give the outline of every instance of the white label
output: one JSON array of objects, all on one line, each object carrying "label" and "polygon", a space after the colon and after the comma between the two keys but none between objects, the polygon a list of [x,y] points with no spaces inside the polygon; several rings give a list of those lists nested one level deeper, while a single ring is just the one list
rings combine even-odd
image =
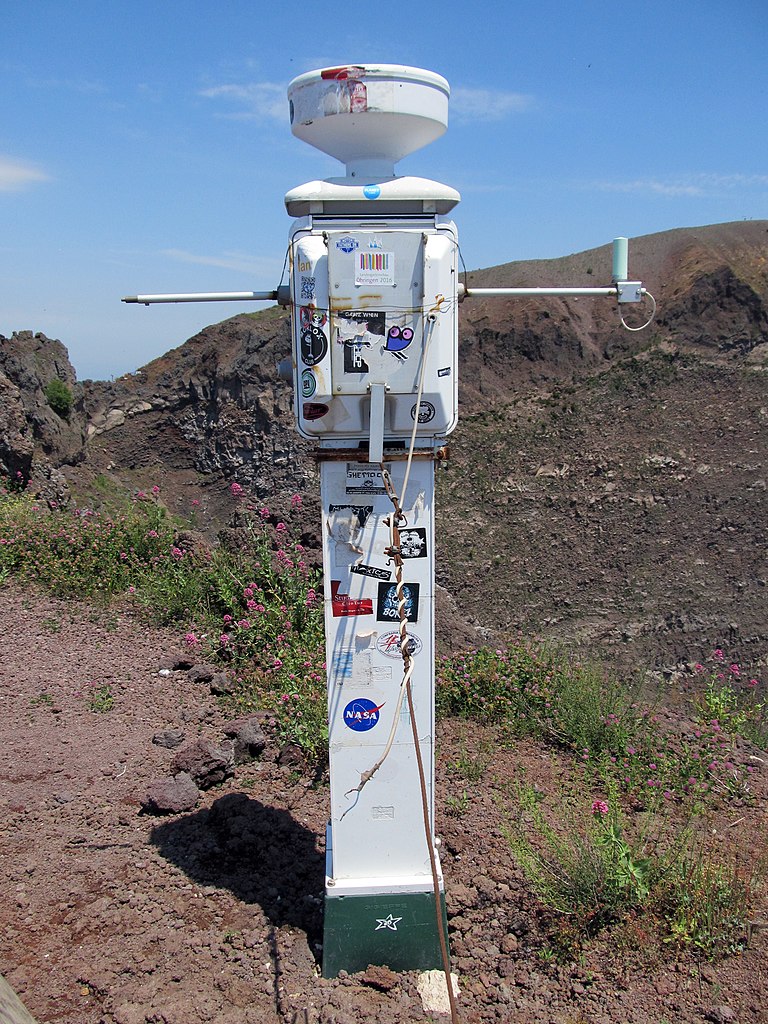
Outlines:
[{"label": "white label", "polygon": [[385,286],[394,285],[395,257],[393,252],[386,252],[379,250],[359,250],[355,255],[355,285],[370,285]]}]

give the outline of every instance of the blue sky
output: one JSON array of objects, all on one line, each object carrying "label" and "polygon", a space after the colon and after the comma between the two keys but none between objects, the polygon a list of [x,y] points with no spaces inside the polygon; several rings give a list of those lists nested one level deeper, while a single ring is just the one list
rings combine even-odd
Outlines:
[{"label": "blue sky", "polygon": [[290,221],[283,206],[284,192],[302,182],[343,173],[341,165],[291,136],[285,90],[291,78],[313,68],[366,61],[408,64],[442,73],[452,86],[449,129],[442,139],[397,164],[398,173],[434,178],[460,190],[463,199],[454,212],[468,269],[523,259],[555,257],[599,245],[620,234],[634,236],[677,227],[768,217],[768,4],[763,0],[669,0],[607,5],[596,0],[527,0],[482,6],[450,1],[382,4],[269,4],[232,0],[149,3],[145,0],[3,0],[0,12],[2,105],[0,109],[0,335],[29,328],[64,341],[80,378],[105,378],[131,372],[206,326],[246,308],[238,305],[126,306],[119,298],[139,292],[271,289],[280,278]]}]

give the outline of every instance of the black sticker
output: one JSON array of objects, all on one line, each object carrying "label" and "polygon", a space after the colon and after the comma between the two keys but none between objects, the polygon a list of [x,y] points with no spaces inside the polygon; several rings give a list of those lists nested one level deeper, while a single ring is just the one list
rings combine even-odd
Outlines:
[{"label": "black sticker", "polygon": [[313,324],[302,328],[301,335],[301,357],[304,364],[308,366],[313,366],[319,363],[325,356],[328,350],[328,342],[325,334],[322,329]]},{"label": "black sticker", "polygon": [[365,324],[367,333],[383,337],[385,333],[385,313],[381,311],[355,310],[338,311],[334,314],[337,319],[351,321],[360,324]]},{"label": "black sticker", "polygon": [[446,367],[438,369],[437,374],[438,378],[442,378],[450,376],[451,371],[451,367]]},{"label": "black sticker", "polygon": [[391,580],[392,576],[391,571],[372,566],[366,565],[362,563],[356,563],[350,567],[350,572],[356,574],[380,580],[386,581]]},{"label": "black sticker", "polygon": [[369,517],[373,512],[373,506],[368,505],[364,506],[349,504],[331,504],[329,507],[329,514],[333,514],[339,512],[351,512],[356,518],[360,528],[364,527]]},{"label": "black sticker", "polygon": [[[377,621],[400,622],[400,611],[398,605],[397,585],[384,582],[378,584]],[[407,621],[414,622],[418,621],[419,605],[419,595],[420,583],[407,583],[402,585],[402,596],[404,600],[404,614]]]},{"label": "black sticker", "polygon": [[401,557],[405,559],[422,558],[427,557],[427,549],[426,528],[408,528],[400,531],[400,545]]},{"label": "black sticker", "polygon": [[369,373],[369,367],[367,363],[362,357],[363,343],[352,341],[346,341],[344,344],[344,373]]},{"label": "black sticker", "polygon": [[[427,423],[434,419],[436,412],[434,405],[431,402],[423,401],[419,404],[418,417],[418,423]],[[413,420],[416,416],[416,404],[411,408],[410,415]]]}]

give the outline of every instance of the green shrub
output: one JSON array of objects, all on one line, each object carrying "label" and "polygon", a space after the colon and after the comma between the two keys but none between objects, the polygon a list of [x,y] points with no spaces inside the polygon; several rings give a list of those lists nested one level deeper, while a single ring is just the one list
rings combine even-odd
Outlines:
[{"label": "green shrub", "polygon": [[72,410],[73,400],[73,396],[71,391],[67,385],[57,377],[53,377],[46,385],[44,391],[45,397],[49,405],[54,412],[63,419],[68,419]]}]

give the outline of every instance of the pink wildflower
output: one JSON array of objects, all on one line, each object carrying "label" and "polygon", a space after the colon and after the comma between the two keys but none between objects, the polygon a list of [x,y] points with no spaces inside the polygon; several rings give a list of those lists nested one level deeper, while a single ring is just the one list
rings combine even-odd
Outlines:
[{"label": "pink wildflower", "polygon": [[722,649],[715,649],[713,652],[713,657],[720,661],[724,660],[724,654]]},{"label": "pink wildflower", "polygon": [[230,487],[231,495],[235,498],[239,498],[243,493],[243,487],[236,482],[233,482]]},{"label": "pink wildflower", "polygon": [[592,814],[596,816],[606,816],[609,812],[609,807],[606,801],[600,800],[595,800],[592,805]]},{"label": "pink wildflower", "polygon": [[302,508],[302,497],[298,494],[293,494],[291,498],[291,508]]}]

